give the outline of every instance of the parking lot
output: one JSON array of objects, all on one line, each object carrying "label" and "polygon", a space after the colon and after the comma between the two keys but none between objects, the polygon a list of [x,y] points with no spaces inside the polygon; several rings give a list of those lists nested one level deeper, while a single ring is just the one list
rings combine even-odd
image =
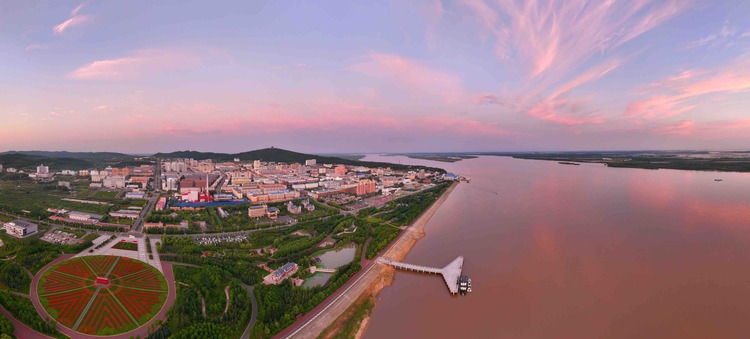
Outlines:
[{"label": "parking lot", "polygon": [[230,236],[226,235],[218,236],[202,236],[193,239],[201,245],[212,245],[220,243],[228,242],[232,242],[236,243],[241,242],[248,238],[246,234],[241,234],[239,235],[234,235]]},{"label": "parking lot", "polygon": [[82,241],[75,234],[67,232],[60,230],[48,231],[44,236],[40,237],[43,240],[51,243],[63,245],[71,245],[80,243]]}]

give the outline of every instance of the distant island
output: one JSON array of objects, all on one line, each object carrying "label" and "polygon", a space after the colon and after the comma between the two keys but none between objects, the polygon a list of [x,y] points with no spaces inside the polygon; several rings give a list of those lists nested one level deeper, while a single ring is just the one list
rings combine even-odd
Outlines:
[{"label": "distant island", "polygon": [[451,163],[461,161],[461,160],[477,158],[478,156],[474,155],[453,153],[404,153],[400,154],[388,154],[395,156],[395,155],[404,156],[415,159],[428,160],[442,162],[447,162]]},{"label": "distant island", "polygon": [[659,169],[668,169],[706,171],[739,172],[750,172],[750,151],[619,151],[615,152],[569,152],[527,153],[484,153],[480,155],[488,155],[509,156],[520,159],[557,161],[562,164],[585,163],[601,163],[609,167],[624,168]]}]

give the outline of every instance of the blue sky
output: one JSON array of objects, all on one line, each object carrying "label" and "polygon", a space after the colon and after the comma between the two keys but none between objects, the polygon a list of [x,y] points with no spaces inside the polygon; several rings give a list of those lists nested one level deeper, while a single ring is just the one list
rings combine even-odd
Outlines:
[{"label": "blue sky", "polygon": [[575,150],[580,149],[750,149],[750,55],[750,1],[533,1],[495,0],[354,2],[350,1],[196,1],[174,2],[130,1],[0,1],[0,10],[0,150],[26,149],[144,152],[190,149],[231,152],[273,146],[311,152]]}]

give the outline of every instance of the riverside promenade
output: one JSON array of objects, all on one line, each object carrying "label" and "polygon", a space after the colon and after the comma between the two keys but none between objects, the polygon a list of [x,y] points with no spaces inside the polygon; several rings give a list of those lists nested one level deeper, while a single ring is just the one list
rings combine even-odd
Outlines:
[{"label": "riverside promenade", "polygon": [[[307,314],[278,334],[273,338],[289,338],[300,339],[315,338],[341,315],[384,271],[392,268],[378,264],[377,260],[373,260],[336,292]],[[417,240],[423,236],[425,227],[428,222],[458,184],[457,182],[451,185],[436,201],[393,242],[383,255],[391,260],[401,260]]]}]

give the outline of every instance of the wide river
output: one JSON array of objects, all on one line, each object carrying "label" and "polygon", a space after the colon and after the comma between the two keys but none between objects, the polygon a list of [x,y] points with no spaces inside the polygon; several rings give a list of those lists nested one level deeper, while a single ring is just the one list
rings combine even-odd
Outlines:
[{"label": "wide river", "polygon": [[382,290],[364,338],[746,338],[750,336],[750,174],[662,170],[618,169],[596,164],[572,166],[549,161],[522,160],[505,157],[484,157],[452,163],[440,163],[406,158],[372,155],[367,160],[438,166],[472,179],[470,183],[460,183],[426,226],[426,234],[406,257],[406,262],[441,267],[459,255],[465,256],[464,272],[473,279],[473,293],[465,297],[451,296],[441,277],[398,271],[393,285]]}]

